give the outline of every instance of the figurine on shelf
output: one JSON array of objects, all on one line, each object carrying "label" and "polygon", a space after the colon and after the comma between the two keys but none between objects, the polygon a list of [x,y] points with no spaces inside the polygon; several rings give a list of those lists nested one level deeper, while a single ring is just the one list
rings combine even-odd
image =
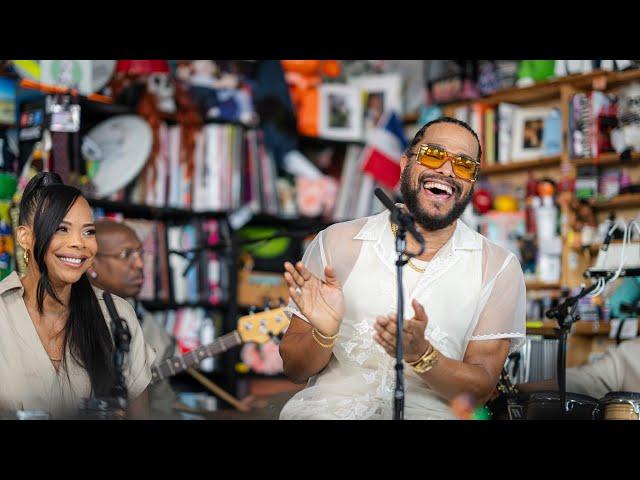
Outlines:
[{"label": "figurine on shelf", "polygon": [[596,240],[597,232],[597,222],[594,207],[588,201],[583,199],[573,198],[569,204],[570,210],[570,234],[568,238],[571,247],[579,248],[589,246]]},{"label": "figurine on shelf", "polygon": [[178,76],[189,85],[189,91],[195,102],[200,107],[203,118],[216,119],[229,122],[238,122],[248,125],[255,125],[258,121],[257,115],[253,108],[250,94],[238,75],[222,70],[214,60],[192,60],[188,69],[183,65],[178,71]]}]

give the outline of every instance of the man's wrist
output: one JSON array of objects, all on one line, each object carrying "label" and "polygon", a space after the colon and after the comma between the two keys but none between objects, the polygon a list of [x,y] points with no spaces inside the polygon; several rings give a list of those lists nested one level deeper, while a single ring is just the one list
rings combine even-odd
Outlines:
[{"label": "man's wrist", "polygon": [[405,356],[405,362],[409,364],[410,365],[414,364],[420,360],[423,357],[428,354],[431,349],[433,348],[430,342],[425,341],[425,345],[424,348],[421,348],[416,351],[420,352],[416,355],[409,356],[409,357]]},{"label": "man's wrist", "polygon": [[415,373],[421,374],[425,373],[429,371],[434,367],[435,367],[439,360],[440,354],[435,348],[431,346],[418,360],[410,364]]},{"label": "man's wrist", "polygon": [[322,328],[319,328],[312,324],[315,328],[318,333],[323,337],[331,339],[335,338],[338,334],[340,329],[341,322],[337,322],[334,327],[332,327],[328,328],[325,324]]}]

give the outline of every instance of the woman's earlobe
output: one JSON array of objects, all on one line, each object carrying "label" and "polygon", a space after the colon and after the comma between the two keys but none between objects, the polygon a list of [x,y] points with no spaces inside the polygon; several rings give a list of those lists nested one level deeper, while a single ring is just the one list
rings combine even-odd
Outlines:
[{"label": "woman's earlobe", "polygon": [[31,230],[27,227],[23,225],[17,227],[16,232],[16,239],[19,245],[25,250],[31,249],[32,245],[32,237]]}]

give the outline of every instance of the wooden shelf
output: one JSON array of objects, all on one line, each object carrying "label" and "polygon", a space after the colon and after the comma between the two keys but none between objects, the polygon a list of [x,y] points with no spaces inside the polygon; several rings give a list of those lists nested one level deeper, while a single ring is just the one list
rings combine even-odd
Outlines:
[{"label": "wooden shelf", "polygon": [[480,171],[480,175],[489,175],[507,173],[519,171],[529,170],[537,168],[553,167],[559,165],[561,162],[561,156],[553,156],[533,160],[521,161],[514,161],[504,164],[496,164],[482,167]]},{"label": "wooden shelf", "polygon": [[608,335],[610,331],[610,323],[601,321],[577,321],[572,327],[571,333],[575,335],[589,336]]},{"label": "wooden shelf", "polygon": [[623,194],[616,197],[610,200],[604,201],[598,201],[594,203],[594,209],[604,211],[608,210],[623,209],[640,208],[640,193],[635,193],[633,194]]},{"label": "wooden shelf", "polygon": [[536,281],[525,281],[527,290],[556,290],[561,288],[561,285],[558,283],[547,283]]},{"label": "wooden shelf", "polygon": [[640,78],[640,68],[621,72],[613,72],[598,70],[585,74],[574,74],[537,83],[527,87],[514,87],[500,91],[490,95],[467,100],[463,99],[445,103],[441,105],[463,105],[478,102],[489,104],[496,104],[502,102],[521,104],[532,103],[560,99],[560,93],[563,86],[569,86],[579,89],[591,89],[595,79],[606,78],[606,89],[611,89]]},{"label": "wooden shelf", "polygon": [[[580,320],[572,325],[570,334],[582,336],[595,336],[608,335],[610,331],[610,323],[601,321],[586,321]],[[541,335],[554,337],[558,335],[559,327],[555,320],[546,320],[536,322],[528,321],[527,331],[527,335]]]},{"label": "wooden shelf", "polygon": [[558,337],[559,327],[555,320],[548,320],[546,319],[541,321],[527,321],[526,334],[529,335],[542,335],[548,337]]},{"label": "wooden shelf", "polygon": [[602,154],[600,157],[592,158],[584,158],[572,159],[571,162],[574,166],[609,166],[640,165],[640,152],[634,152],[629,160],[620,160],[620,154],[614,152]]}]

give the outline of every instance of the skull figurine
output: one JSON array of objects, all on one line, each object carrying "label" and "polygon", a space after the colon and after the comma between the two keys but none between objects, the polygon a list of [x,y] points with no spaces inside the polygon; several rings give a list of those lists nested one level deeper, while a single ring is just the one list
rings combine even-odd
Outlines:
[{"label": "skull figurine", "polygon": [[174,98],[175,88],[168,73],[153,73],[148,76],[147,83],[147,90],[155,96],[158,109],[164,113],[171,114],[176,112],[176,106]]}]

